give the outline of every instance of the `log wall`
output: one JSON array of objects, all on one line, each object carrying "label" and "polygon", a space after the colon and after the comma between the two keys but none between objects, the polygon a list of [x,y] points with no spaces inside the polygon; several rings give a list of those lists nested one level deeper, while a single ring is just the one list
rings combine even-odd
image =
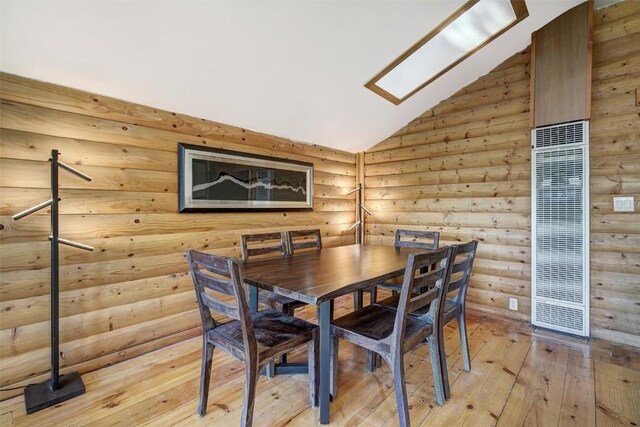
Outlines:
[{"label": "log wall", "polygon": [[[591,323],[593,336],[640,346],[640,106],[635,104],[635,94],[640,85],[640,2],[627,0],[596,12],[594,18],[594,30],[592,96],[592,113],[590,125],[591,198]],[[635,213],[613,213],[612,200],[614,195],[635,196]]]},{"label": "log wall", "polygon": [[[366,220],[367,241],[392,244],[396,228],[439,230],[444,243],[476,239],[481,242],[468,297],[471,308],[530,321],[530,222],[531,184],[529,104],[530,90],[530,53],[528,49],[513,56],[495,69],[415,119],[391,136],[367,151],[365,157],[365,204],[374,214]],[[591,136],[591,281],[592,335],[640,346],[640,110],[635,104],[635,92],[640,86],[640,2],[626,1],[595,12]],[[612,199],[616,194],[636,196],[636,214],[613,214]],[[509,297],[518,298],[518,311],[507,310]]]},{"label": "log wall", "polygon": [[[193,286],[187,272],[184,251],[190,248],[238,257],[239,234],[303,228],[321,228],[324,246],[354,243],[354,234],[345,230],[355,221],[355,196],[345,194],[355,187],[355,154],[300,143],[231,126],[0,73],[1,128],[0,133],[0,269],[0,388],[44,381],[49,371],[49,216],[47,210],[16,222],[9,216],[49,198],[49,157],[52,147],[61,150],[61,160],[94,177],[90,184],[61,171],[60,235],[96,247],[92,254],[61,245],[60,257],[61,371],[78,370],[83,373],[199,334],[199,319]],[[177,214],[177,142],[194,144],[314,163],[314,212],[228,213]]]},{"label": "log wall", "polygon": [[[481,243],[468,296],[469,307],[521,319],[528,319],[530,306],[530,150],[529,111],[529,49],[513,56],[494,70],[412,121],[393,135],[365,153],[365,204],[374,214],[366,219],[367,241],[392,244],[396,228],[440,230],[442,244],[478,239]],[[516,313],[507,310],[509,297],[519,298],[519,309]]]}]

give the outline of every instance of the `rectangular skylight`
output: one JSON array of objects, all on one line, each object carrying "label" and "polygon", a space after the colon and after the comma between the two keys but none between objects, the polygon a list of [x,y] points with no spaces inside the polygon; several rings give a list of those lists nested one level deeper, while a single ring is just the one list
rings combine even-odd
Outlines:
[{"label": "rectangular skylight", "polygon": [[476,51],[526,17],[528,13],[523,0],[470,0],[425,37],[418,42],[371,80],[365,86],[397,105],[404,101]]}]

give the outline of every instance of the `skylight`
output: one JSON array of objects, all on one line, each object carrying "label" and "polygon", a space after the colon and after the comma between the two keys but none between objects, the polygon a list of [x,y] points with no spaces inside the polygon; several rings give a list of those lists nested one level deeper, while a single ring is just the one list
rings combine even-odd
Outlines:
[{"label": "skylight", "polygon": [[397,105],[404,101],[504,32],[529,15],[524,0],[469,0],[464,5],[367,83],[365,86],[381,96]]}]

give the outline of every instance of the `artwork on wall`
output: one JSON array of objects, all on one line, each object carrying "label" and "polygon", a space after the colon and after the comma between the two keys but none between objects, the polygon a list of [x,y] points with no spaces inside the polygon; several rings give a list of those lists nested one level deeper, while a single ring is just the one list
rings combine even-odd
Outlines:
[{"label": "artwork on wall", "polygon": [[278,210],[313,210],[313,164],[250,154],[179,143],[179,212],[245,211]]}]

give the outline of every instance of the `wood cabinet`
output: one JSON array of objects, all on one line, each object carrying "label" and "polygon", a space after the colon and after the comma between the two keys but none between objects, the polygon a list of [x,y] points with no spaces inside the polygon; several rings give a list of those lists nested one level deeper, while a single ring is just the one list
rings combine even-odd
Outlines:
[{"label": "wood cabinet", "polygon": [[532,35],[531,90],[531,126],[536,127],[590,118],[592,50],[593,2],[587,1],[562,14]]}]

